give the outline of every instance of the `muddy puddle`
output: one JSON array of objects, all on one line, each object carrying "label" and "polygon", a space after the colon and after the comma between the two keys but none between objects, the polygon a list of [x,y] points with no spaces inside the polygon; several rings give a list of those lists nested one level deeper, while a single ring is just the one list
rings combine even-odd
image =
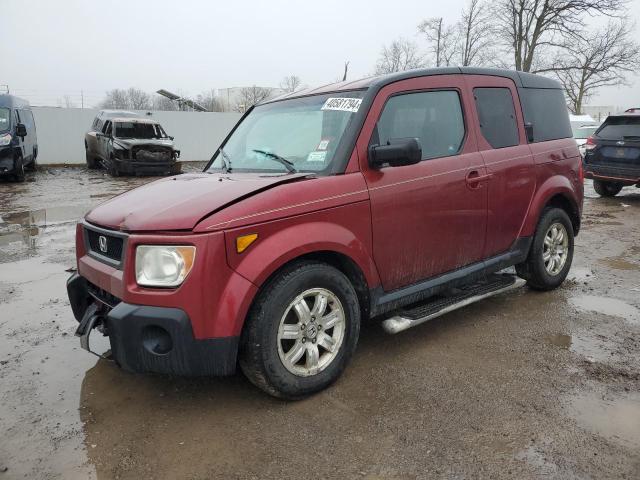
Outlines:
[{"label": "muddy puddle", "polygon": [[621,443],[640,450],[640,393],[635,392],[622,395],[594,393],[582,393],[570,398],[566,403],[566,408],[572,418],[581,426],[592,433],[602,436],[612,441]]},{"label": "muddy puddle", "polygon": [[595,361],[605,363],[614,359],[616,355],[615,343],[603,335],[591,334],[587,332],[567,334],[550,334],[545,337],[546,342],[554,346],[571,352],[584,358],[591,363]]},{"label": "muddy puddle", "polygon": [[585,312],[594,312],[616,317],[622,318],[631,323],[635,324],[640,323],[640,310],[636,307],[628,303],[618,299],[592,295],[579,295],[569,299],[570,304],[579,310]]},{"label": "muddy puddle", "polygon": [[612,257],[610,258],[599,259],[599,263],[603,264],[611,268],[619,270],[640,270],[640,264],[634,263],[624,258],[616,257]]}]

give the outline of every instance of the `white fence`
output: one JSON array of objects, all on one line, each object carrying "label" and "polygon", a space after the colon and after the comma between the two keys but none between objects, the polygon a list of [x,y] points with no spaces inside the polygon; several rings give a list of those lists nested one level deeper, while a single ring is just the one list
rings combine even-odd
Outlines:
[{"label": "white fence", "polygon": [[[85,164],[84,136],[99,110],[91,109],[43,107],[32,107],[36,125],[38,141],[38,163],[43,165],[50,164]],[[181,151],[180,161],[200,161],[209,160],[222,141],[241,116],[237,113],[153,111],[150,117],[160,122],[168,135],[175,137],[176,148]],[[140,115],[147,115],[147,111],[140,111]]]}]

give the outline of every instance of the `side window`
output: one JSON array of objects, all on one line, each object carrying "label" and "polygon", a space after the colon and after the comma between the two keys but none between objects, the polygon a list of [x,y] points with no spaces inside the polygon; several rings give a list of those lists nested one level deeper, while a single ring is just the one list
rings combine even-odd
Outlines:
[{"label": "side window", "polygon": [[533,127],[533,142],[539,142],[572,137],[572,132],[565,100],[562,89],[523,88],[518,89],[523,109],[524,119],[526,123],[530,123]]},{"label": "side window", "polygon": [[16,108],[16,110],[14,110],[15,122],[16,124],[21,123],[22,123],[21,118],[19,114],[19,112]]},{"label": "side window", "polygon": [[35,126],[32,114],[33,113],[29,110],[20,110],[19,114],[23,124],[24,124],[29,131],[35,130]]},{"label": "side window", "polygon": [[473,91],[482,134],[489,144],[495,149],[518,145],[519,139],[515,110],[511,91],[507,88],[475,88]]},{"label": "side window", "polygon": [[98,124],[99,120],[98,117],[96,117],[93,122],[91,128],[94,131],[98,131]]},{"label": "side window", "polygon": [[457,154],[461,149],[465,134],[465,130],[461,104],[457,91],[431,91],[397,95],[390,98],[387,102],[377,124],[377,144],[387,144],[390,139],[413,137],[420,139],[423,160],[439,157],[449,156]]},{"label": "side window", "polygon": [[112,128],[112,124],[111,121],[106,121],[103,128],[103,133],[106,135],[111,135]]}]

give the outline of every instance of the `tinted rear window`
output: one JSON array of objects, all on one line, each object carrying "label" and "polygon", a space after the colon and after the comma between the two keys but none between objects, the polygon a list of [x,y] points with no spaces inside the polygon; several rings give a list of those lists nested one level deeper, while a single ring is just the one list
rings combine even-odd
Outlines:
[{"label": "tinted rear window", "polygon": [[518,145],[519,141],[518,131],[513,100],[511,92],[508,88],[475,88],[473,91],[479,118],[482,135],[493,148],[501,148]]},{"label": "tinted rear window", "polygon": [[525,122],[533,124],[533,142],[539,142],[572,137],[572,132],[570,123],[568,110],[565,102],[563,91],[559,89],[520,88],[519,92],[522,105]]},{"label": "tinted rear window", "polygon": [[601,138],[606,139],[621,140],[626,137],[640,137],[640,116],[627,116],[611,117],[611,116],[606,119],[601,128],[597,131],[596,135]]}]

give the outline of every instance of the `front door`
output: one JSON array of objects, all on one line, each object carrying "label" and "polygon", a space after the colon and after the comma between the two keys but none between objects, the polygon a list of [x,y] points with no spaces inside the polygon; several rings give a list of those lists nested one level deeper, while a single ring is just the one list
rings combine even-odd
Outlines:
[{"label": "front door", "polygon": [[[382,89],[373,103],[358,142],[358,152],[361,168],[367,182],[370,194],[374,258],[385,291],[394,290],[481,260],[485,242],[487,205],[486,172],[481,155],[477,152],[475,134],[469,126],[465,113],[471,108],[464,92],[464,83],[459,76],[440,75],[404,80],[390,85]],[[368,165],[367,152],[370,144],[386,144],[392,138],[418,137],[422,147],[422,161],[412,166],[372,168]]]}]

